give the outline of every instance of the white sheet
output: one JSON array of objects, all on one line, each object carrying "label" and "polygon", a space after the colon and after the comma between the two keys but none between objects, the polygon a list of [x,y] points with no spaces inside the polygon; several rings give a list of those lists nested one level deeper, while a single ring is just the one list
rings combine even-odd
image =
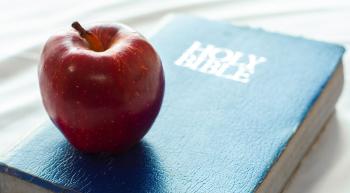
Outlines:
[{"label": "white sheet", "polygon": [[[215,19],[225,20],[240,25],[258,26],[271,31],[276,31],[296,35],[301,35],[309,38],[339,43],[349,48],[350,42],[350,0],[312,0],[308,1],[298,0],[286,1],[256,0],[214,1],[210,0],[200,1],[193,0],[181,1],[105,1],[63,0],[58,1],[36,0],[27,1],[15,0],[8,0],[0,2],[0,95],[0,154],[5,152],[16,143],[33,128],[40,124],[46,115],[42,107],[38,90],[36,69],[42,45],[49,35],[60,29],[68,29],[72,20],[78,20],[82,23],[100,21],[118,21],[126,23],[145,34],[150,34],[163,15],[172,12],[189,13]],[[349,62],[349,54],[345,54],[345,74],[346,83],[344,91],[338,104],[336,113],[319,139],[307,156],[285,190],[286,193],[312,192],[317,193],[341,192],[350,192],[350,126],[350,96],[349,79],[350,71],[347,66]]]}]

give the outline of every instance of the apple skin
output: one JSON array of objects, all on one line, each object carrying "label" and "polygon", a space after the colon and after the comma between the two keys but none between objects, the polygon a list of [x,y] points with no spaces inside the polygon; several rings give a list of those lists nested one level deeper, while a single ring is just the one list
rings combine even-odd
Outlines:
[{"label": "apple skin", "polygon": [[100,52],[89,49],[89,43],[74,30],[52,36],[45,45],[42,53],[38,71],[40,89],[44,106],[50,118],[72,145],[81,151],[89,153],[107,152],[112,153],[119,153],[127,150],[139,142],[148,131],[153,123],[161,107],[165,86],[163,69],[160,58],[150,43],[141,35],[130,28],[121,24],[106,25],[102,24],[88,28],[101,42],[105,50]]}]

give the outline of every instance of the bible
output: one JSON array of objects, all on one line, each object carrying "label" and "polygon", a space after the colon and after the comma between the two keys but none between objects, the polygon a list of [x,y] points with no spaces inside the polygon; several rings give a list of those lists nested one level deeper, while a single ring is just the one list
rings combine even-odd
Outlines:
[{"label": "bible", "polygon": [[129,151],[119,155],[93,155],[81,153],[72,147],[49,120],[45,123],[3,157],[0,162],[0,193],[39,193],[78,192],[82,193],[197,192],[204,192],[279,193],[334,110],[335,104],[342,90],[343,80],[342,56],[344,52],[343,46],[246,27],[238,27],[225,22],[215,21],[184,15],[177,15],[167,18],[160,28],[150,39],[160,56],[164,66],[166,84],[163,105],[157,118],[150,131],[139,144]]}]

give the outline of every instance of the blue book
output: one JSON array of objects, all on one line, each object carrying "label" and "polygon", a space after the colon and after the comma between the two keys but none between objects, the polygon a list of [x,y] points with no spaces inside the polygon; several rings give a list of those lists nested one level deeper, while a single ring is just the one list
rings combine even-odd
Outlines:
[{"label": "blue book", "polygon": [[46,193],[77,192],[85,193],[200,192],[233,192],[237,193],[266,192],[271,193],[280,192],[302,158],[331,114],[342,88],[343,78],[341,59],[345,49],[337,45],[245,27],[237,27],[224,22],[212,21],[189,16],[178,15],[169,18],[150,40],[161,56],[163,62],[166,80],[166,89],[162,108],[150,131],[140,143],[128,152],[121,155],[95,155],[83,154],[72,147],[54,125],[49,121],[36,130],[27,138],[0,160],[0,193],[27,192]]}]

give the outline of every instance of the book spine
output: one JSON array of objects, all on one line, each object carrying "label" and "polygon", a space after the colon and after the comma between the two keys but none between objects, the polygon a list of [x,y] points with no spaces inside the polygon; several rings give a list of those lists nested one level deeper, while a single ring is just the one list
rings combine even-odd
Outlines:
[{"label": "book spine", "polygon": [[5,164],[0,162],[0,193],[12,193],[16,192],[37,193],[79,193],[73,190],[67,189],[63,187],[37,177],[11,167]]}]

